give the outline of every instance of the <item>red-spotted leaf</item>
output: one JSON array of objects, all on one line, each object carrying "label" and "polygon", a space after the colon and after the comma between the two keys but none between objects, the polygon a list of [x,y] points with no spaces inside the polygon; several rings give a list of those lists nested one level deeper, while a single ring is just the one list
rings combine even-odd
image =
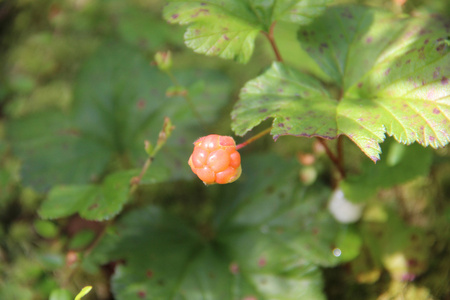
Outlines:
[{"label": "red-spotted leaf", "polygon": [[242,63],[247,62],[253,53],[254,43],[256,37],[260,31],[268,31],[272,23],[278,20],[282,20],[298,24],[306,24],[322,12],[325,7],[332,0],[273,0],[264,2],[253,0],[249,1],[233,0],[224,1],[212,0],[171,0],[164,10],[164,16],[169,23],[190,24],[184,36],[186,44],[196,52],[208,55],[216,55],[228,59],[234,59]]},{"label": "red-spotted leaf", "polygon": [[276,137],[280,135],[315,136],[334,138],[340,135],[347,135],[372,161],[377,161],[381,152],[379,144],[385,139],[386,133],[400,142],[407,144],[414,142],[435,148],[445,146],[450,140],[450,48],[448,40],[449,24],[436,17],[410,18],[398,18],[388,13],[377,9],[358,6],[330,7],[324,15],[299,31],[299,41],[341,90],[339,99],[333,100],[320,84],[311,77],[276,63],[264,74],[248,83],[241,91],[241,97],[232,114],[233,128],[238,135],[242,135],[267,118],[274,118],[272,133]]},{"label": "red-spotted leaf", "polygon": [[449,31],[449,21],[438,17],[398,18],[391,14],[380,10],[358,6],[332,7],[324,15],[299,32],[299,40],[306,49],[322,68],[343,89],[343,96],[337,109],[336,117],[339,134],[345,134],[356,143],[366,155],[375,161],[379,159],[380,149],[379,145],[385,138],[386,133],[403,143],[409,144],[415,141],[425,146],[430,145],[435,148],[445,146],[450,140],[450,55],[448,40]]},{"label": "red-spotted leaf", "polygon": [[[330,266],[346,261],[346,257],[333,254],[333,249],[339,247],[347,256],[359,252],[359,241],[344,241],[347,237],[345,227],[339,225],[324,208],[330,192],[327,188],[308,189],[299,185],[296,164],[273,155],[259,155],[244,160],[244,178],[230,186],[213,186],[208,189],[209,196],[213,198],[218,206],[210,223],[202,223],[201,230],[190,226],[180,218],[153,206],[141,208],[127,213],[116,223],[115,232],[109,231],[87,259],[86,266],[114,261],[126,261],[116,268],[112,281],[112,289],[116,299],[217,299],[282,299],[289,300],[324,299],[323,286],[319,265]],[[136,245],[131,252],[130,245]]]},{"label": "red-spotted leaf", "polygon": [[[120,300],[159,299],[184,299],[188,300],[205,299],[284,299],[288,300],[325,299],[322,290],[323,284],[319,267],[293,255],[293,250],[277,245],[276,241],[262,238],[246,232],[239,234],[240,240],[229,240],[235,245],[232,252],[224,244],[206,241],[200,234],[178,218],[167,213],[156,207],[151,206],[136,210],[124,217],[118,225],[117,236],[108,235],[100,247],[105,247],[105,243],[115,243],[109,255],[110,259],[124,259],[126,263],[117,267],[112,280],[112,290],[116,299]],[[139,245],[132,252],[129,245]],[[263,255],[267,255],[267,264]]]},{"label": "red-spotted leaf", "polygon": [[306,137],[318,136],[328,138],[335,138],[337,133],[336,112],[337,101],[333,99],[326,89],[322,87],[319,81],[307,75],[290,68],[280,63],[274,63],[271,68],[261,76],[247,83],[241,91],[240,98],[232,113],[232,128],[237,135],[243,135],[264,120],[268,118],[274,118],[272,133],[276,138],[281,135],[308,136]]}]

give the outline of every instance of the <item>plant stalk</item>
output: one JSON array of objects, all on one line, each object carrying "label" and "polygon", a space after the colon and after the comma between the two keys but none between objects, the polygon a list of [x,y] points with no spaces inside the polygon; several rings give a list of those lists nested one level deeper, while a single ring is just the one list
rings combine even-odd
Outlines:
[{"label": "plant stalk", "polygon": [[269,133],[271,133],[270,132],[272,128],[270,128],[272,127],[268,128],[254,136],[250,138],[242,143],[241,143],[236,146],[236,150],[238,150],[244,147],[258,139]]},{"label": "plant stalk", "polygon": [[341,177],[343,180],[346,176],[345,171],[341,163],[341,161],[339,158],[339,153],[337,157],[333,152],[332,152],[328,146],[328,145],[324,139],[316,137],[317,141],[324,147],[325,151],[330,159],[333,163],[339,172],[341,176]]},{"label": "plant stalk", "polygon": [[276,21],[272,23],[269,29],[269,32],[264,32],[262,33],[266,36],[270,43],[276,58],[276,61],[281,62],[283,62],[283,59],[280,53],[275,40],[274,35],[274,30],[276,23]]},{"label": "plant stalk", "polygon": [[[343,136],[341,135],[338,137],[337,144],[338,161],[340,165],[340,169],[344,170],[343,165],[344,167],[344,163],[343,146]],[[345,173],[343,174],[341,172],[341,176],[342,174],[344,179],[345,177]]]}]

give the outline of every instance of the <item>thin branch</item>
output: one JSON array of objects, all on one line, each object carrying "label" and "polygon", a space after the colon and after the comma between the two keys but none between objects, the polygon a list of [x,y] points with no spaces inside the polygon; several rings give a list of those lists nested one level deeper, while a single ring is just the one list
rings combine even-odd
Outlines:
[{"label": "thin branch", "polygon": [[154,156],[149,156],[151,157],[148,157],[143,166],[139,175],[135,177],[132,178],[130,182],[130,189],[129,193],[130,195],[134,194],[134,193],[138,187],[140,182],[150,166],[154,159]]}]

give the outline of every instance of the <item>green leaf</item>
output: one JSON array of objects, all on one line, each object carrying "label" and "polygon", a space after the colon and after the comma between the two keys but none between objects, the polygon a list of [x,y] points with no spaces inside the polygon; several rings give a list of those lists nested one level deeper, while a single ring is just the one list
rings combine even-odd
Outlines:
[{"label": "green leaf", "polygon": [[48,196],[42,204],[38,212],[41,217],[51,219],[65,217],[77,213],[82,217],[89,220],[102,220],[109,219],[119,213],[128,199],[130,179],[139,172],[134,171],[117,172],[107,176],[101,185],[80,185],[58,186],[53,187]]},{"label": "green leaf", "polygon": [[[156,138],[163,122],[164,116],[169,116],[175,128],[164,147],[167,150],[159,152],[150,169],[154,167],[167,168],[171,171],[171,178],[178,179],[192,178],[193,174],[189,167],[186,168],[189,155],[193,150],[193,142],[201,136],[205,135],[205,130],[189,106],[186,100],[180,96],[170,97],[166,100],[164,105],[148,126],[149,129],[146,136],[153,136]],[[179,70],[173,74],[181,84],[186,87],[190,96],[192,102],[204,121],[208,123],[214,123],[221,115],[222,109],[230,100],[231,83],[230,79],[220,72],[211,70],[193,69],[188,70]]]},{"label": "green leaf", "polygon": [[226,59],[234,59],[241,63],[246,63],[252,55],[256,36],[261,31],[268,32],[271,25],[277,20],[281,20],[303,25],[308,23],[315,17],[321,13],[325,7],[332,0],[322,0],[318,1],[306,0],[254,1],[256,0],[247,1],[231,0],[226,2],[215,0],[206,1],[190,0],[171,0],[164,10],[164,17],[169,23],[190,24],[184,36],[186,44],[196,52],[208,55],[217,55]]},{"label": "green leaf", "polygon": [[[127,261],[126,265],[122,265],[117,268],[112,280],[114,296],[118,299],[139,299],[147,297],[153,299],[181,298],[186,299],[227,299],[253,297],[260,299],[324,299],[321,290],[322,286],[319,269],[311,264],[292,261],[288,266],[274,265],[258,267],[257,263],[259,256],[253,258],[255,265],[252,269],[246,268],[245,262],[240,260],[248,257],[228,256],[220,244],[206,243],[198,233],[192,230],[178,219],[153,206],[132,213],[122,220],[118,228],[121,237],[113,256],[123,258]],[[126,245],[132,244],[140,245],[132,252],[128,251]],[[244,255],[252,244],[248,243],[246,247],[240,250],[240,255]],[[288,255],[278,252],[280,258],[287,259]],[[263,251],[259,249],[251,253]]]},{"label": "green leaf", "polygon": [[[251,251],[238,243],[241,238],[243,243],[250,239],[255,239],[252,243],[256,245],[270,241],[274,252],[290,249],[292,257],[300,256],[309,262],[324,266],[331,266],[343,261],[342,258],[334,256],[332,250],[336,244],[337,235],[344,226],[336,222],[327,210],[323,209],[327,204],[331,192],[326,188],[321,186],[301,187],[298,178],[298,170],[294,161],[283,161],[280,157],[268,155],[256,155],[243,160],[243,174],[240,179],[235,185],[235,191],[227,188],[220,192],[221,197],[215,218],[216,230],[220,233],[218,239],[224,239],[232,251],[239,251],[242,246],[246,253]],[[272,259],[276,260],[275,255]]]},{"label": "green leaf", "polygon": [[345,134],[358,145],[365,154],[375,161],[379,159],[380,149],[378,143],[383,141],[386,133],[402,143],[409,144],[415,141],[426,146],[430,145],[435,148],[445,146],[450,140],[450,104],[449,100],[450,90],[448,79],[450,75],[450,48],[445,43],[447,35],[445,22],[438,17],[408,18],[398,18],[384,11],[357,6],[337,7],[330,9],[320,18],[300,32],[299,40],[311,55],[345,92],[339,104],[337,111],[338,134]]},{"label": "green leaf", "polygon": [[75,298],[75,300],[79,300],[89,293],[91,291],[92,287],[93,286],[85,286],[85,288],[84,286],[80,292],[79,292]]},{"label": "green leaf", "polygon": [[[57,111],[31,115],[10,122],[8,133],[12,141],[14,153],[23,159],[22,178],[26,185],[30,185],[39,191],[47,191],[52,184],[79,184],[98,179],[112,158],[126,155],[127,150],[137,146],[136,137],[143,129],[150,116],[161,104],[164,97],[164,83],[157,74],[157,70],[148,68],[148,62],[134,50],[119,44],[111,43],[100,48],[83,66],[75,87],[74,112],[68,115]],[[129,74],[134,74],[132,81]]]},{"label": "green leaf", "polygon": [[71,238],[68,247],[70,249],[75,249],[77,250],[85,248],[94,240],[96,235],[94,231],[87,229],[78,232]]},{"label": "green leaf", "polygon": [[127,171],[125,172],[118,172],[108,175],[99,187],[96,187],[96,191],[90,194],[84,201],[82,210],[79,212],[81,217],[90,220],[97,220],[97,221],[109,219],[118,214],[122,209],[123,205],[127,202],[129,195],[129,190],[131,175],[136,173],[133,171]]},{"label": "green leaf", "polygon": [[57,290],[53,290],[50,295],[49,300],[72,300],[73,298],[73,297],[69,291],[65,289],[55,289]]},{"label": "green leaf", "polygon": [[239,102],[235,106],[232,113],[232,128],[235,133],[242,136],[267,118],[274,118],[272,133],[276,139],[281,135],[308,136],[306,137],[318,136],[333,139],[336,135],[336,107],[338,102],[332,99],[327,90],[322,87],[319,81],[310,76],[290,68],[280,63],[275,63],[264,74],[257,78],[248,82],[241,90]]},{"label": "green leaf", "polygon": [[[361,225],[361,233],[364,238],[370,253],[375,261],[382,263],[389,272],[391,277],[398,282],[419,275],[427,270],[430,253],[430,241],[425,230],[422,228],[413,227],[402,220],[395,211],[390,210],[386,211],[388,216],[384,222],[366,222]],[[412,261],[416,263],[408,263]]]},{"label": "green leaf", "polygon": [[[149,10],[139,5],[135,5],[124,2],[117,2],[113,4],[116,8],[109,18],[114,17],[117,31],[121,38],[127,42],[141,48],[155,50],[160,50],[164,45],[168,43],[182,46],[182,38],[183,32],[178,28],[169,27],[170,25],[161,20],[160,16],[153,16]],[[158,28],[158,30],[153,29]]]},{"label": "green leaf", "polygon": [[360,253],[360,249],[362,245],[362,240],[361,236],[357,233],[355,229],[350,227],[339,232],[336,243],[336,248],[332,250],[335,255],[340,257],[344,261],[351,261],[357,257]]},{"label": "green leaf", "polygon": [[[330,191],[325,187],[304,188],[299,183],[296,165],[293,161],[284,161],[279,157],[268,155],[261,155],[243,160],[244,173],[239,181],[226,187],[216,185],[207,189],[217,205],[212,224],[203,224],[201,232],[193,229],[178,217],[174,216],[159,208],[151,206],[130,212],[117,222],[115,230],[110,230],[94,252],[86,267],[92,268],[93,262],[103,264],[110,260],[125,260],[126,264],[118,266],[112,280],[112,288],[116,299],[138,299],[142,298],[161,299],[243,299],[248,296],[260,299],[324,299],[323,283],[318,265],[331,266],[356,255],[359,248],[357,242],[347,240],[338,233],[346,228],[336,223],[325,208]],[[342,245],[342,251],[348,251],[347,258],[336,257],[333,253],[334,245]],[[131,244],[136,245],[133,251],[128,251]]]},{"label": "green leaf", "polygon": [[242,135],[267,118],[274,118],[272,133],[276,137],[283,135],[334,138],[342,134],[348,136],[372,161],[377,161],[381,152],[379,144],[385,139],[386,133],[405,145],[416,141],[425,146],[430,145],[435,148],[445,146],[450,140],[450,87],[448,79],[450,75],[450,48],[446,43],[447,34],[440,18],[399,18],[377,9],[358,6],[330,7],[324,14],[299,32],[299,40],[309,53],[342,90],[340,98],[333,100],[316,79],[277,63],[261,76],[247,83],[241,92],[240,99],[232,113],[233,129],[238,135]]},{"label": "green leaf", "polygon": [[[43,193],[56,184],[77,185],[99,180],[110,162],[115,166],[119,165],[118,161],[127,168],[141,167],[147,157],[144,147],[144,140],[156,140],[165,116],[171,119],[176,128],[168,142],[168,150],[157,157],[153,165],[164,174],[170,173],[172,178],[190,178],[192,173],[185,165],[192,147],[191,143],[204,133],[186,101],[180,97],[167,98],[165,92],[169,84],[169,78],[154,67],[134,49],[120,43],[110,42],[103,46],[83,64],[75,86],[75,96],[72,112],[66,113],[55,111],[30,115],[9,122],[7,132],[13,148],[13,153],[22,160],[22,182]],[[205,115],[207,121],[215,120],[218,113],[228,100],[230,89],[230,80],[218,71],[194,70],[183,70],[174,74],[183,85],[190,86],[199,81],[205,82],[205,87],[203,91],[195,93],[193,101],[199,112]]]},{"label": "green leaf", "polygon": [[75,123],[79,129],[93,139],[101,141],[120,155],[124,155],[128,150],[136,146],[136,139],[140,137],[155,113],[164,103],[164,93],[168,85],[168,79],[161,75],[155,67],[149,67],[148,61],[135,50],[124,45],[112,42],[106,44],[85,63],[79,75],[75,90],[74,115]]},{"label": "green leaf", "polygon": [[47,191],[51,184],[60,184],[69,182],[76,184],[82,183],[99,177],[101,172],[105,167],[112,154],[108,147],[89,138],[75,129],[71,124],[69,116],[58,111],[50,111],[43,113],[39,113],[15,120],[11,120],[8,124],[8,134],[12,142],[13,153],[22,159],[21,177],[24,184],[33,186],[38,191]]},{"label": "green leaf", "polygon": [[43,220],[36,220],[33,225],[35,229],[38,234],[45,238],[55,238],[58,234],[58,227],[53,223],[49,221]]},{"label": "green leaf", "polygon": [[[82,218],[99,221],[109,219],[119,214],[129,197],[130,180],[139,174],[141,170],[135,169],[133,170],[123,171],[112,173],[106,177],[100,185],[59,185],[52,188],[42,204],[38,212],[42,218],[52,219],[66,217],[78,212]],[[153,184],[166,181],[171,177],[166,168],[162,168],[157,166],[151,165],[149,169],[143,177],[140,184]]]},{"label": "green leaf", "polygon": [[38,212],[41,217],[51,219],[59,218],[69,216],[83,209],[83,202],[85,202],[88,197],[96,191],[96,187],[93,185],[70,185],[68,186],[56,186],[51,189],[47,197],[43,202]]},{"label": "green leaf", "polygon": [[428,175],[432,161],[432,154],[428,149],[416,144],[407,146],[394,142],[388,143],[383,147],[388,157],[375,165],[371,163],[365,163],[362,168],[362,174],[350,176],[341,182],[341,187],[347,199],[354,202],[363,202],[374,196],[379,189],[392,187],[412,180],[420,176],[424,176]]}]

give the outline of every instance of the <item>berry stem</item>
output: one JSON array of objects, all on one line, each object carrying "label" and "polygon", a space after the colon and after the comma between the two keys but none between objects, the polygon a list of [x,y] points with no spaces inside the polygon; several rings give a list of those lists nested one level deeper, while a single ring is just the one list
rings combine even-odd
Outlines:
[{"label": "berry stem", "polygon": [[276,23],[276,21],[272,23],[269,29],[269,32],[264,32],[262,33],[266,36],[270,43],[275,55],[277,61],[279,62],[283,62],[283,59],[280,53],[275,40],[274,35],[274,30]]},{"label": "berry stem", "polygon": [[238,150],[244,147],[258,139],[269,133],[271,133],[270,132],[272,128],[270,128],[272,127],[268,128],[254,136],[250,138],[242,143],[241,143],[236,146],[236,150]]}]

